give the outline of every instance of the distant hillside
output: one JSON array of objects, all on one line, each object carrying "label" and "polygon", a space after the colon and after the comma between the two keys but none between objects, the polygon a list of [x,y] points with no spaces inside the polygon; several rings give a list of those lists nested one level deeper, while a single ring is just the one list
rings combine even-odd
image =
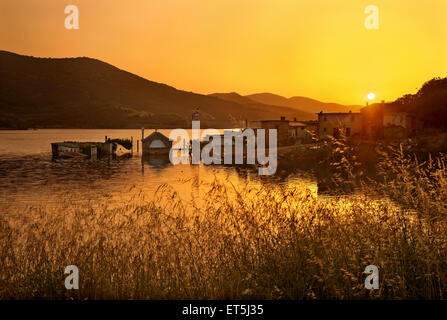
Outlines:
[{"label": "distant hillside", "polygon": [[0,128],[26,128],[30,127],[49,128],[138,128],[143,125],[148,128],[155,127],[160,128],[189,127],[191,114],[196,107],[200,108],[202,126],[221,128],[240,124],[236,122],[248,119],[265,119],[278,118],[283,115],[289,118],[298,117],[303,113],[292,108],[282,107],[274,108],[258,103],[252,104],[238,103],[214,97],[178,90],[167,85],[150,81],[95,59],[87,58],[63,58],[59,59],[24,56],[0,50]]},{"label": "distant hillside", "polygon": [[321,111],[326,112],[348,112],[350,111],[357,112],[363,107],[356,105],[350,105],[348,106],[335,103],[326,103],[316,100],[309,98],[297,96],[292,97],[288,98],[270,93],[260,93],[244,96],[250,99],[264,104],[281,106],[288,107],[311,113],[317,113]]},{"label": "distant hillside", "polygon": [[257,103],[257,102],[241,95],[235,92],[230,92],[232,93],[213,93],[208,95],[213,96],[219,98],[223,100],[235,102],[241,104],[253,104]]},{"label": "distant hillside", "polygon": [[[270,105],[265,103],[261,103],[251,99],[245,96],[242,96],[234,92],[229,93],[214,93],[209,95],[212,96],[217,97],[223,100],[229,101],[241,104],[245,106],[250,106],[254,108],[263,108],[267,107],[271,110],[282,110],[283,106],[274,105]],[[316,119],[315,113],[306,112],[298,109],[299,108],[291,108],[295,110],[295,118],[302,120],[312,120]]]}]

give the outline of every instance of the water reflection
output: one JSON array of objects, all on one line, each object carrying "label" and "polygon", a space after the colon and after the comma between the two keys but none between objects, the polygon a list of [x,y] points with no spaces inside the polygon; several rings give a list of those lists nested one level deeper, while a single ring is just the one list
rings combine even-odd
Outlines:
[{"label": "water reflection", "polygon": [[[173,186],[181,198],[189,200],[192,193],[196,196],[205,190],[200,187],[201,183],[210,183],[215,179],[238,186],[266,184],[278,184],[308,188],[317,193],[317,181],[312,175],[287,168],[279,168],[275,176],[259,176],[257,168],[253,166],[235,165],[192,165],[186,164],[172,165],[167,156],[150,156],[142,158],[134,149],[134,154],[128,153],[96,161],[72,159],[56,159],[52,161],[50,143],[52,141],[74,140],[79,141],[98,141],[105,136],[126,138],[137,137],[138,130],[39,130],[30,132],[26,131],[0,133],[0,181],[0,200],[11,203],[14,207],[44,203],[48,205],[57,205],[61,199],[68,196],[77,202],[84,201],[92,201],[111,204],[126,201],[141,193],[148,197],[153,197],[159,186],[165,184]],[[191,182],[197,182],[197,188],[192,187]]]},{"label": "water reflection", "polygon": [[143,169],[145,164],[156,168],[165,168],[172,165],[169,158],[169,155],[145,155],[143,156],[142,157],[142,168],[143,166]]}]

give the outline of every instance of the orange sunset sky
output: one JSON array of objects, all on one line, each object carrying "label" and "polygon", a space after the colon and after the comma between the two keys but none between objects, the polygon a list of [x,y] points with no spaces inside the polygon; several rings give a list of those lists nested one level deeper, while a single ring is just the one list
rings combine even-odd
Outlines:
[{"label": "orange sunset sky", "polygon": [[[135,0],[129,1],[99,0],[0,0],[0,49],[40,57],[65,57],[86,56],[99,59],[151,80],[171,85],[179,89],[203,93],[236,91],[242,94],[270,92],[286,96],[301,95],[324,101],[351,104],[365,104],[367,92],[375,92],[377,100],[392,100],[406,93],[413,93],[427,80],[436,76],[447,76],[447,0],[198,0]],[[79,6],[80,30],[66,30],[64,8],[70,4]],[[367,30],[364,25],[366,6],[371,4],[379,7],[380,30]]]}]

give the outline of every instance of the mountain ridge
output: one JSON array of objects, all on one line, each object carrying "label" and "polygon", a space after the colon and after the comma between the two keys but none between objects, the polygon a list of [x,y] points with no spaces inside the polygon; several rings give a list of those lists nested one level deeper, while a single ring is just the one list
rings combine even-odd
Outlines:
[{"label": "mountain ridge", "polygon": [[[223,100],[238,103],[242,105],[255,107],[259,108],[261,106],[267,106],[272,110],[284,107],[282,106],[274,105],[258,102],[247,97],[239,94],[235,92],[228,93],[213,93],[208,96],[213,96]],[[305,121],[308,120],[315,120],[316,116],[313,113],[307,112],[297,108],[290,108],[295,110],[296,114],[295,118]]]},{"label": "mountain ridge", "polygon": [[317,113],[321,111],[326,112],[358,112],[364,106],[356,105],[344,105],[336,103],[332,103],[322,102],[318,100],[306,97],[300,96],[295,96],[288,98],[275,94],[267,92],[257,93],[243,96],[258,102],[267,104],[272,105],[284,106],[299,109],[303,111],[313,113]]},{"label": "mountain ridge", "polygon": [[206,95],[180,90],[168,85],[152,81],[118,68],[100,60],[86,57],[68,58],[39,58],[21,55],[6,51],[0,51],[0,128],[25,128],[29,127],[46,128],[134,128],[142,126],[149,128],[166,128],[189,127],[193,110],[199,106],[201,126],[219,128],[232,127],[246,119],[274,119],[284,116],[288,118],[305,116],[311,118],[313,115],[286,107],[272,108],[263,104],[241,104]]}]

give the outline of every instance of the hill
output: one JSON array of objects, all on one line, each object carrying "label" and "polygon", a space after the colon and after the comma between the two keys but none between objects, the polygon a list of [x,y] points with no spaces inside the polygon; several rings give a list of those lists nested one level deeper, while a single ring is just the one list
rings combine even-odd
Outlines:
[{"label": "hill", "polygon": [[39,58],[20,55],[5,51],[0,51],[0,128],[26,128],[30,127],[47,128],[138,128],[143,125],[148,128],[163,128],[190,127],[191,112],[199,106],[202,126],[219,128],[237,125],[244,119],[265,119],[278,118],[283,115],[289,118],[299,117],[301,113],[295,109],[284,107],[273,108],[262,104],[242,104],[210,96],[179,90],[167,85],[148,80],[98,60],[84,57],[76,58]]},{"label": "hill", "polygon": [[390,102],[383,104],[373,104],[362,109],[371,110],[377,109],[394,112],[406,112],[414,114],[425,129],[432,129],[444,131],[447,131],[447,78],[433,78],[423,84],[416,94],[406,94],[392,102]]},{"label": "hill", "polygon": [[305,97],[295,96],[290,98],[286,98],[282,96],[270,93],[258,93],[245,96],[245,97],[258,102],[270,105],[274,105],[279,106],[288,107],[311,113],[317,113],[321,111],[326,112],[348,112],[350,111],[357,112],[363,107],[356,105],[343,105],[335,103],[327,103],[321,102],[317,100]]},{"label": "hill", "polygon": [[257,103],[257,102],[241,95],[235,92],[231,92],[229,93],[215,93],[209,94],[209,96],[213,96],[223,100],[235,102],[241,104],[253,104]]},{"label": "hill", "polygon": [[408,94],[403,96],[391,103],[386,104],[384,107],[394,111],[404,111],[414,113],[423,123],[425,128],[430,128],[447,130],[447,78],[433,78],[423,84],[416,94]]},{"label": "hill", "polygon": [[[214,93],[209,95],[212,96],[217,97],[223,100],[238,103],[242,105],[260,109],[268,107],[271,110],[281,110],[285,106],[272,105],[258,102],[247,97],[239,95],[238,93],[233,92],[229,93]],[[315,113],[306,112],[296,108],[292,108],[295,112],[295,118],[302,120],[315,120],[316,118]]]}]

